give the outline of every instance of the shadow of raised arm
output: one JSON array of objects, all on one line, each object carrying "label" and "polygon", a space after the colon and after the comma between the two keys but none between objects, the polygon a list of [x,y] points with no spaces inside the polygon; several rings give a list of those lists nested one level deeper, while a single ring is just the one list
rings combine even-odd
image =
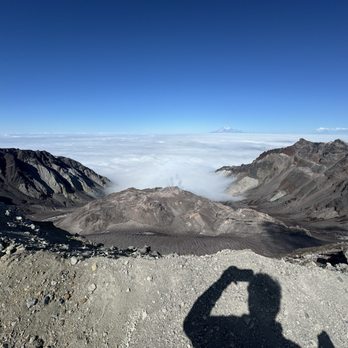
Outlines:
[{"label": "shadow of raised arm", "polygon": [[[185,333],[189,337],[194,348],[216,348],[239,347],[250,348],[257,347],[272,348],[277,347],[296,348],[300,348],[300,346],[283,336],[281,324],[276,321],[276,317],[280,310],[281,292],[281,288],[279,283],[268,275],[263,273],[254,274],[253,270],[242,269],[232,266],[225,270],[219,279],[204,292],[196,301],[185,319],[183,324]],[[212,310],[224,291],[232,282],[248,282],[247,290],[248,292],[248,305],[249,313],[238,316],[232,314],[227,316],[211,315]],[[233,298],[229,303],[233,303]]]},{"label": "shadow of raised arm", "polygon": [[215,305],[217,301],[221,296],[224,291],[232,282],[245,281],[249,281],[253,276],[253,270],[241,270],[234,266],[231,266],[224,271],[219,279],[206,290],[196,301],[185,319],[184,324],[184,329],[186,333],[194,331],[200,325],[210,316],[211,312]]}]

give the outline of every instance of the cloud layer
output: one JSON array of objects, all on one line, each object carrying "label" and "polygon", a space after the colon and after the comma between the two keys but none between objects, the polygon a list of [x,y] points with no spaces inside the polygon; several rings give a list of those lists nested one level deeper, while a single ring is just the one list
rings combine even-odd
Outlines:
[{"label": "cloud layer", "polygon": [[60,155],[70,157],[93,169],[99,173],[108,177],[114,182],[111,191],[117,191],[130,187],[143,188],[154,187],[177,186],[214,200],[221,200],[230,198],[224,193],[225,188],[231,183],[232,178],[227,178],[214,174],[214,170],[224,165],[236,165],[250,162],[262,152],[272,148],[287,146],[295,142],[301,137],[314,141],[330,141],[336,137],[327,134],[313,135],[264,134],[252,134],[243,133],[237,134],[169,135],[26,135],[0,135],[0,147],[16,147],[24,149],[46,150],[55,155]]},{"label": "cloud layer", "polygon": [[348,134],[348,128],[342,127],[326,128],[328,127],[320,127],[316,129],[317,132],[322,133],[344,133]]}]

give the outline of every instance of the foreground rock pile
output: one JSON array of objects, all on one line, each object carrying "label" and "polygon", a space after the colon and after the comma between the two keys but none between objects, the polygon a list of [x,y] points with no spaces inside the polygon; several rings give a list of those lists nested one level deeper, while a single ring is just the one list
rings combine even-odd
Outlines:
[{"label": "foreground rock pile", "polygon": [[83,259],[95,256],[101,256],[111,258],[116,258],[122,256],[129,256],[136,257],[140,256],[161,257],[157,251],[152,251],[148,245],[141,248],[136,248],[132,246],[125,249],[120,249],[113,246],[108,248],[100,244],[92,244],[81,237],[74,236],[62,230],[55,228],[52,224],[34,223],[28,219],[16,208],[0,203],[0,257],[13,254],[17,251],[21,251],[26,250],[30,252],[39,251],[48,251],[53,252],[65,258],[71,258],[73,263]]},{"label": "foreground rock pile", "polygon": [[286,260],[295,263],[302,265],[316,265],[328,269],[344,272],[348,272],[348,243],[338,243],[336,244],[328,245],[323,247],[315,248],[310,248],[296,251],[285,257]]}]

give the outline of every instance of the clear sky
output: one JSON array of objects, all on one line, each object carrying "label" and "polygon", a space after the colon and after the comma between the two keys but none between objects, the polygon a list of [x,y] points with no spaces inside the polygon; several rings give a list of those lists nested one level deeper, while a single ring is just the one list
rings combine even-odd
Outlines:
[{"label": "clear sky", "polygon": [[0,0],[0,132],[107,132],[158,133],[207,132],[223,126],[254,132],[308,132],[320,127],[348,127],[348,1],[296,0],[225,0],[160,0],[124,1],[54,0]]}]

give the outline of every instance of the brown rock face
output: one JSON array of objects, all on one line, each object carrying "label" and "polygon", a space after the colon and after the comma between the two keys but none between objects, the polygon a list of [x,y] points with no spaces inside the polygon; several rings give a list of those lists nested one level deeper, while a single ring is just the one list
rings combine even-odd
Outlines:
[{"label": "brown rock face", "polygon": [[72,206],[76,204],[84,203],[103,194],[103,188],[109,183],[108,179],[95,173],[95,172],[76,161],[65,157],[56,157],[45,151],[37,151],[14,149],[0,149],[0,201],[7,203],[12,203],[22,207],[26,207],[38,205],[55,208]]},{"label": "brown rock face", "polygon": [[338,224],[346,230],[348,217],[348,145],[339,139],[328,143],[315,143],[301,139],[293,145],[285,148],[271,150],[263,153],[250,164],[245,165],[219,168],[217,172],[237,177],[229,189],[232,194],[241,196],[245,202],[254,206],[270,214],[278,214],[293,218],[314,222],[322,221]]}]

